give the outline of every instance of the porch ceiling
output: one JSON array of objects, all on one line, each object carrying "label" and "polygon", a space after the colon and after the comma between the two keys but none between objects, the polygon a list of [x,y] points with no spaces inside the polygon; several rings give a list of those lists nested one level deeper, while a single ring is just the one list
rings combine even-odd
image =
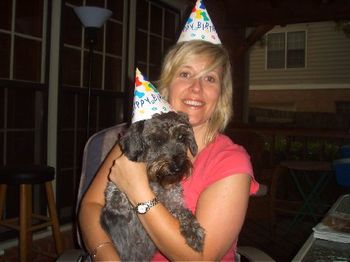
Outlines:
[{"label": "porch ceiling", "polygon": [[[270,25],[284,25],[294,23],[310,22],[332,20],[341,20],[350,19],[350,0],[203,0],[216,26],[221,28],[226,27]],[[189,6],[193,6],[196,0],[189,0]]]}]

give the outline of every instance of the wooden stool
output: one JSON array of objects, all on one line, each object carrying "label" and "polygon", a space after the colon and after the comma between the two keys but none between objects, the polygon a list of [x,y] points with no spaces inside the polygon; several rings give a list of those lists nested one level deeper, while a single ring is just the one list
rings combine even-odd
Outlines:
[{"label": "wooden stool", "polygon": [[[19,185],[19,196],[20,202],[19,219],[19,223],[17,223],[17,218],[12,219],[0,220],[0,224],[2,226],[8,227],[19,231],[19,253],[20,261],[31,261],[32,241],[32,232],[51,225],[57,254],[59,254],[63,251],[55,203],[53,190],[51,182],[54,178],[55,172],[54,168],[47,166],[29,166],[27,167],[0,167],[0,219],[2,218],[6,197],[7,185]],[[44,216],[32,213],[32,184],[45,184],[49,214],[49,216]],[[32,220],[33,218],[41,222],[41,223],[33,225]]]}]

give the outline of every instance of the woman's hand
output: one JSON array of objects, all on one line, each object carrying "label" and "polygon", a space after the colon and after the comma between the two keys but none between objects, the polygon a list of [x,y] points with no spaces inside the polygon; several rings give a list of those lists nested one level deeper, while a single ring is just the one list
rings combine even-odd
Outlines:
[{"label": "woman's hand", "polygon": [[130,161],[124,154],[119,157],[115,159],[113,164],[110,170],[109,178],[118,188],[120,190],[126,194],[130,201],[134,207],[137,203],[147,201],[150,196],[150,200],[154,195],[149,186],[149,183],[147,175],[146,167],[145,163],[136,162]]}]

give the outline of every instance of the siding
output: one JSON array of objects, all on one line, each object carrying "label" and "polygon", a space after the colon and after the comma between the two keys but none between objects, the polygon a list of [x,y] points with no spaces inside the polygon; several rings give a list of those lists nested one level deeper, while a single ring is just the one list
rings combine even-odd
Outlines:
[{"label": "siding", "polygon": [[283,27],[276,27],[269,32],[280,32],[300,30],[306,30],[307,43],[306,56],[306,68],[298,69],[285,69],[265,70],[265,57],[266,47],[257,42],[250,50],[250,86],[272,85],[278,89],[278,85],[293,85],[293,88],[298,88],[298,84],[301,89],[307,89],[307,84],[329,84],[331,89],[332,84],[344,85],[345,88],[350,88],[350,38],[347,38],[343,32],[336,30],[334,22],[319,22],[315,23],[310,23],[290,25]]}]

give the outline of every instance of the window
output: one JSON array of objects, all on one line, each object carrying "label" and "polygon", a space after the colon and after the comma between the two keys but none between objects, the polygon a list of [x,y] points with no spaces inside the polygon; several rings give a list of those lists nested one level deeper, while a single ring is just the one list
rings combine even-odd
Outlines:
[{"label": "window", "polygon": [[159,76],[162,58],[167,49],[176,41],[175,36],[176,30],[179,23],[179,12],[170,8],[165,5],[155,1],[143,0],[137,0],[136,37],[135,47],[136,51],[136,62],[137,66],[145,77],[152,81],[157,80]]},{"label": "window", "polygon": [[[130,112],[127,112],[128,92],[132,94],[133,83],[129,84],[132,78],[128,73],[135,63],[146,77],[153,80],[158,78],[162,55],[167,48],[175,42],[175,33],[177,29],[180,14],[178,10],[174,10],[159,1],[145,0],[100,0],[80,1],[86,5],[95,5],[109,9],[114,13],[99,30],[98,34],[97,45],[94,51],[94,66],[91,84],[91,110],[90,135],[100,130],[124,121]],[[89,70],[89,50],[84,39],[84,30],[73,9],[77,5],[81,5],[75,0],[65,0],[63,10],[63,25],[61,57],[61,73],[62,85],[60,89],[59,126],[58,134],[60,142],[58,143],[57,190],[57,203],[59,216],[62,221],[69,221],[73,212],[74,202],[80,177],[83,149],[86,141],[87,109],[87,82]]]},{"label": "window", "polygon": [[[0,166],[12,165],[14,166],[21,165],[44,164],[46,160],[46,128],[45,124],[47,112],[47,75],[48,63],[47,56],[48,45],[49,11],[49,0],[35,0],[31,1],[19,0],[0,0],[0,7]],[[12,218],[18,216],[19,209],[17,200],[18,192],[18,187],[8,187],[8,191],[5,205],[4,218]],[[34,186],[33,195],[33,208],[35,213],[46,214],[45,198],[38,186]],[[0,240],[10,237],[14,232],[5,228],[0,228]]]},{"label": "window", "polygon": [[305,60],[306,38],[306,31],[297,31],[294,32],[271,33],[267,35],[267,69],[301,68],[305,67]]}]

